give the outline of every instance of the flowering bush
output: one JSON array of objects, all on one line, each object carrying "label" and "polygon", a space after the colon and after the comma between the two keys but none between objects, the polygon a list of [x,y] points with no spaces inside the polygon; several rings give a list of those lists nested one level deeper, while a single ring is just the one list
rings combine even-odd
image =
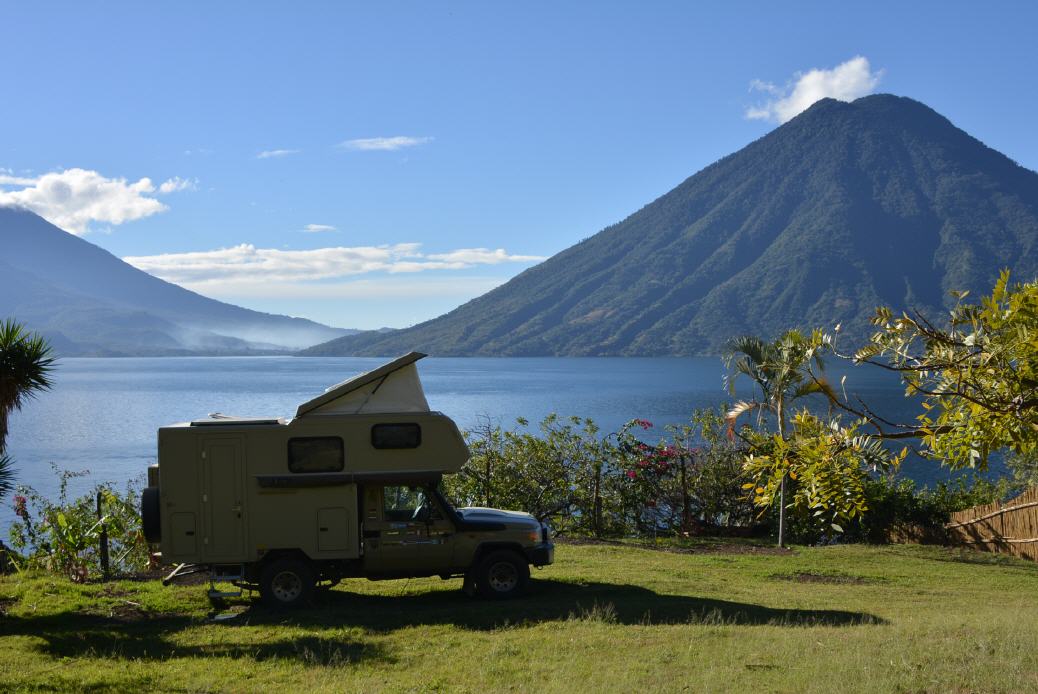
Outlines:
[{"label": "flowering bush", "polygon": [[[741,455],[723,435],[724,422],[720,412],[702,411],[694,413],[691,425],[664,428],[664,438],[653,443],[639,439],[655,427],[646,419],[633,419],[614,434],[600,438],[598,427],[589,419],[548,416],[540,423],[540,435],[524,430],[507,431],[488,422],[466,434],[473,457],[460,473],[444,481],[447,493],[460,505],[481,505],[523,509],[552,524],[561,533],[600,535],[651,535],[659,531],[676,534],[748,526],[753,522],[751,508],[740,489]],[[518,420],[519,427],[527,427],[526,420]]]},{"label": "flowering bush", "polygon": [[653,425],[644,419],[631,420],[617,432],[618,448],[626,454],[627,466],[625,472],[626,488],[624,492],[629,526],[642,534],[662,531],[686,535],[705,531],[722,532],[726,529],[750,526],[753,522],[750,504],[741,491],[741,452],[724,436],[725,424],[721,411],[699,410],[694,412],[689,425],[665,427],[665,436],[653,444],[642,441],[635,434],[636,430],[648,431]]}]

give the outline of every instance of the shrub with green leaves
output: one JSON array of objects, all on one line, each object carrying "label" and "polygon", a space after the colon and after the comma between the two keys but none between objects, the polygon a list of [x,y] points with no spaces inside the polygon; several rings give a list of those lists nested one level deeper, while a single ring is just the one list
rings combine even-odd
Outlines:
[{"label": "shrub with green leaves", "polygon": [[472,458],[460,472],[444,480],[445,491],[458,505],[495,506],[528,511],[538,518],[550,522],[558,533],[603,536],[698,533],[745,527],[753,523],[752,507],[740,489],[742,453],[725,436],[723,411],[696,411],[689,425],[665,427],[662,436],[652,434],[653,424],[643,419],[631,420],[616,433],[603,437],[592,419],[549,415],[539,425],[539,435],[527,429],[528,421],[520,419],[516,430],[504,430],[488,421],[466,433]]},{"label": "shrub with green leaves", "polygon": [[[58,470],[55,466],[54,471],[59,477],[59,492],[57,501],[48,500],[31,487],[21,486],[14,497],[14,510],[18,519],[10,528],[9,537],[12,548],[17,554],[15,561],[19,568],[39,569],[62,575],[79,582],[101,577],[100,538],[103,530],[107,533],[109,544],[110,570],[114,574],[133,572],[148,567],[148,547],[143,537],[138,507],[139,489],[131,482],[121,494],[109,483],[97,485],[92,493],[73,499],[68,498],[69,481],[87,473]],[[98,519],[96,501],[98,493],[101,497],[102,517]]]}]

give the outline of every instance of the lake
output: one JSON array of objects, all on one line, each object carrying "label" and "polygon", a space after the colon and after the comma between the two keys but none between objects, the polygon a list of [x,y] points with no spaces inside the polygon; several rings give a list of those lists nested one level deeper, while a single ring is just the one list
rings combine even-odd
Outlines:
[{"label": "lake", "polygon": [[[54,375],[54,388],[12,415],[8,445],[19,472],[18,480],[50,495],[56,493],[57,481],[48,463],[70,470],[89,470],[90,475],[74,480],[74,491],[86,491],[97,481],[124,482],[140,476],[155,459],[156,429],[161,425],[205,417],[211,412],[248,416],[293,416],[297,405],[324,391],[329,386],[384,362],[377,358],[201,357],[177,358],[61,359]],[[722,385],[723,363],[717,358],[425,358],[418,365],[430,406],[451,416],[464,430],[486,417],[509,427],[521,416],[534,424],[551,412],[592,418],[606,435],[634,417],[650,420],[661,434],[664,425],[687,422],[691,411],[732,401]],[[846,388],[871,403],[888,418],[909,422],[917,411],[903,396],[897,378],[873,368],[830,367],[829,378],[836,383],[847,374]],[[948,472],[930,461],[909,460],[902,473],[926,484],[948,477]],[[5,528],[12,518],[9,499],[0,513],[0,528]],[[745,398],[753,396],[747,380],[738,395]]]}]

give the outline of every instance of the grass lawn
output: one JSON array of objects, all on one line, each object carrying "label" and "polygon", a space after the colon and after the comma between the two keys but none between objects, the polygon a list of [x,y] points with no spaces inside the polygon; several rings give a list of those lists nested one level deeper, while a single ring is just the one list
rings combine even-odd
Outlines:
[{"label": "grass lawn", "polygon": [[246,599],[234,600],[216,621],[200,585],[163,588],[157,580],[78,585],[41,575],[0,578],[0,686],[1,690],[148,691],[448,691],[596,691],[913,692],[1038,691],[1038,565],[996,556],[921,546],[799,548],[783,555],[738,551],[663,552],[618,544],[561,545],[557,548],[556,565],[535,572],[529,596],[507,603],[489,603],[464,597],[459,580],[347,581],[318,600],[313,608],[287,614],[268,611]]}]

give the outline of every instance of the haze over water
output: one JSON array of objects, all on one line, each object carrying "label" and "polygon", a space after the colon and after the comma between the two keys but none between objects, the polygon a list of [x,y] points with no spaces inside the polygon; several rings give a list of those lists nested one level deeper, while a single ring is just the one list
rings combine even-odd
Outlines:
[{"label": "haze over water", "polygon": [[[82,493],[101,480],[121,483],[141,476],[156,457],[156,429],[162,425],[204,417],[213,412],[246,416],[293,416],[298,405],[336,383],[382,364],[378,358],[201,357],[187,358],[62,359],[54,375],[55,386],[12,416],[8,450],[15,460],[20,484],[29,484],[48,495],[56,495],[57,481],[48,463],[70,470],[90,470],[90,475],[73,481],[72,492]],[[719,357],[689,358],[425,358],[418,365],[430,406],[451,416],[462,429],[473,427],[485,416],[506,427],[514,427],[516,417],[528,418],[533,428],[549,412],[593,418],[605,436],[632,418],[647,418],[656,426],[644,436],[649,441],[662,434],[664,425],[685,423],[694,409],[714,407],[732,400],[722,386],[723,366]],[[903,396],[899,382],[879,370],[832,365],[827,373],[835,384],[847,373],[846,387],[896,421],[910,421],[917,411]],[[926,484],[948,477],[948,471],[929,461],[909,460],[902,473]],[[12,517],[7,503],[0,513],[0,527],[7,527]],[[737,398],[752,398],[749,381],[743,381]]]}]

